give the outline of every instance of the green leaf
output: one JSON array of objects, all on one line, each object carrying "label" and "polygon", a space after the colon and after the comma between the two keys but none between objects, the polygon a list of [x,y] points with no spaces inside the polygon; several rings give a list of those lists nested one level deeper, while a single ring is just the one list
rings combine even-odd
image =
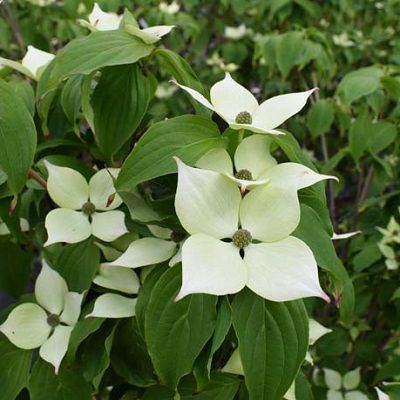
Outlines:
[{"label": "green leaf", "polygon": [[179,388],[179,392],[181,396],[181,400],[233,400],[239,388],[240,380],[236,377],[231,376],[219,373],[213,373],[210,380],[205,387],[200,390],[197,389],[195,385],[185,385],[183,381]]},{"label": "green leaf", "polygon": [[329,100],[323,99],[313,104],[309,111],[307,115],[307,126],[310,131],[312,136],[315,138],[319,136],[328,132],[334,120],[334,109],[332,104]]},{"label": "green leaf", "polygon": [[296,31],[290,31],[280,36],[277,42],[276,47],[276,62],[279,69],[283,76],[286,77],[294,66],[298,64],[299,60],[302,55],[303,49],[304,36],[303,33]]},{"label": "green leaf", "polygon": [[23,250],[18,246],[10,242],[0,243],[0,288],[10,295],[16,298],[23,293],[29,281],[31,272],[32,258],[33,258],[31,254]]},{"label": "green leaf", "polygon": [[112,366],[116,373],[129,383],[135,386],[144,387],[156,384],[157,382],[153,373],[154,369],[145,343],[139,331],[137,318],[128,318],[121,321],[115,333],[115,337],[111,355],[111,360]]},{"label": "green leaf", "polygon": [[116,186],[118,191],[127,192],[131,192],[136,185],[144,181],[176,172],[176,164],[172,156],[176,156],[192,166],[203,154],[212,149],[218,147],[223,147],[225,143],[221,137],[218,128],[215,123],[204,117],[191,115],[185,115],[154,124],[143,136],[138,142],[133,150],[125,161],[118,177]]},{"label": "green leaf", "polygon": [[[207,96],[204,88],[193,70],[187,61],[178,54],[177,53],[167,49],[158,48],[154,53],[160,64],[160,68],[174,77],[177,82],[188,87],[192,88],[205,96]],[[210,111],[196,101],[191,96],[187,96],[189,100],[198,114],[205,115],[205,116],[210,115]]]},{"label": "green leaf", "polygon": [[338,86],[337,93],[341,95],[345,103],[349,105],[354,101],[369,94],[370,94],[380,87],[380,80],[384,72],[378,67],[370,66],[353,71],[347,74],[342,80]]},{"label": "green leaf", "polygon": [[246,289],[237,294],[232,304],[232,312],[233,324],[239,343],[239,349],[244,372],[246,385],[250,396],[250,400],[281,400],[293,382],[304,359],[308,348],[308,316],[302,301],[284,302],[273,302],[267,301]]},{"label": "green leaf", "polygon": [[400,82],[399,77],[386,76],[382,76],[381,81],[382,85],[389,95],[397,101],[399,97],[400,99]]},{"label": "green leaf", "polygon": [[380,381],[396,377],[400,374],[400,356],[395,356],[392,360],[381,366],[378,370],[374,379],[375,384]]},{"label": "green leaf", "polygon": [[312,250],[318,264],[321,268],[330,273],[337,292],[336,297],[341,299],[341,308],[340,306],[341,317],[343,321],[350,321],[354,308],[354,290],[352,282],[346,270],[338,258],[334,246],[333,246],[331,237],[323,227],[324,226],[316,212],[309,206],[301,204],[301,219],[299,224],[293,235],[304,241]]},{"label": "green leaf", "polygon": [[146,112],[151,96],[151,88],[149,80],[144,76],[137,64],[132,65],[125,65],[105,68],[93,94],[92,103],[94,114],[94,127],[99,147],[103,154],[109,159],[128,141],[139,125]]},{"label": "green leaf", "polygon": [[174,267],[167,270],[160,278],[153,288],[146,312],[145,327],[145,337],[149,352],[156,372],[162,383],[174,389],[176,388],[182,376],[190,373],[195,360],[213,333],[216,317],[216,296],[198,294],[192,295],[178,302],[173,302],[181,285],[181,272],[179,267]]},{"label": "green leaf", "polygon": [[28,381],[31,362],[31,356],[32,352],[17,348],[7,341],[0,341],[0,377],[1,399],[4,400],[14,400],[22,389],[27,385]]},{"label": "green leaf", "polygon": [[11,86],[2,80],[0,80],[0,147],[0,168],[8,175],[8,186],[14,194],[20,192],[24,186],[28,176],[28,172],[32,164],[34,157],[37,140],[35,126],[32,117],[23,100],[21,100]]},{"label": "green leaf", "polygon": [[81,293],[89,288],[100,264],[100,249],[89,240],[76,244],[68,244],[62,247],[61,251],[54,259],[50,260],[53,268],[66,280],[69,290]]},{"label": "green leaf", "polygon": [[[72,331],[68,347],[68,350],[66,358],[68,362],[72,362],[75,358],[76,353],[81,343],[89,337],[92,333],[97,331],[101,326],[105,320],[102,318],[81,318],[77,323]],[[88,313],[87,310],[92,309],[92,305],[89,304],[85,309],[86,312],[81,313],[84,315]]]},{"label": "green leaf", "polygon": [[142,41],[123,31],[116,30],[114,31],[100,31],[94,32],[85,37],[74,39],[58,53],[54,61],[53,59],[51,72],[47,86],[47,90],[54,88],[66,77],[76,74],[82,74],[86,75],[103,67],[108,66],[130,64],[137,62],[140,59],[149,55],[153,48]]},{"label": "green leaf", "polygon": [[90,384],[85,381],[80,371],[76,365],[68,365],[67,367],[61,368],[58,375],[55,375],[53,366],[39,358],[32,371],[29,383],[30,400],[91,400],[92,398],[91,388]]},{"label": "green leaf", "polygon": [[65,85],[62,89],[61,96],[61,105],[65,114],[70,122],[74,128],[74,131],[79,135],[79,129],[76,125],[76,121],[78,116],[81,105],[81,88],[83,79],[83,75],[76,75],[67,81]]},{"label": "green leaf", "polygon": [[351,153],[356,162],[362,157],[367,150],[368,150],[374,154],[378,153],[388,147],[397,137],[397,130],[396,126],[389,122],[385,121],[379,121],[374,123],[369,116],[363,113],[351,124],[349,134],[349,144]]},{"label": "green leaf", "polygon": [[97,331],[84,342],[81,353],[82,361],[83,374],[86,380],[93,383],[94,386],[97,390],[105,373],[110,364],[110,353],[113,342],[116,325],[112,322],[108,321],[108,324],[103,325],[101,329]]}]

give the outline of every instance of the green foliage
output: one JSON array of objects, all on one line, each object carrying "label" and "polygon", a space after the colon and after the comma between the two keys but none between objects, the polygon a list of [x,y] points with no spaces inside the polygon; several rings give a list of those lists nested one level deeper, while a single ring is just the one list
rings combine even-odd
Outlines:
[{"label": "green foliage", "polygon": [[[325,399],[329,395],[324,369],[335,370],[342,376],[359,368],[361,381],[356,390],[366,399],[377,399],[375,386],[394,399],[400,399],[400,338],[399,238],[394,221],[400,222],[399,203],[400,34],[397,28],[400,5],[398,0],[353,2],[346,0],[315,1],[303,0],[254,0],[180,1],[174,12],[171,2],[116,0],[98,2],[104,10],[121,14],[127,8],[121,28],[99,32],[85,23],[95,1],[9,0],[0,4],[0,85],[0,325],[19,303],[34,302],[33,288],[42,258],[64,278],[70,291],[83,293],[82,313],[70,336],[68,351],[58,372],[35,351],[19,349],[0,334],[0,400],[26,399],[37,400],[143,399],[148,400],[282,400],[293,383],[296,400]],[[100,270],[126,251],[133,239],[154,238],[154,225],[185,234],[174,209],[177,170],[173,156],[192,166],[212,149],[227,149],[232,157],[241,139],[251,133],[228,129],[225,121],[178,88],[171,80],[192,88],[210,100],[210,87],[227,73],[253,93],[260,102],[277,95],[318,87],[301,112],[277,128],[286,134],[272,137],[271,152],[278,162],[294,162],[339,178],[339,182],[318,183],[298,192],[302,218],[293,234],[309,246],[318,264],[320,284],[331,300],[328,305],[314,298],[282,303],[265,300],[248,289],[221,297],[195,293],[175,303],[182,279],[182,267],[154,264],[135,269],[140,285],[138,293],[124,293],[92,283]],[[121,168],[108,202],[120,195],[124,203],[117,210],[124,214],[124,222],[130,232],[109,243],[92,235],[82,242],[45,246],[49,213],[57,206],[46,191],[47,170],[44,161],[75,169],[89,180],[99,168]],[[124,318],[85,318],[105,292],[136,300],[135,316]],[[36,75],[20,63],[29,44],[57,56]],[[139,23],[140,27],[175,24],[174,30],[149,46],[133,30]],[[314,318],[332,331],[309,347],[308,318]],[[236,349],[243,365],[230,373],[223,369]],[[333,233],[362,232],[353,238],[332,241]],[[307,349],[314,364],[304,361]],[[106,231],[114,227],[107,221]]]}]

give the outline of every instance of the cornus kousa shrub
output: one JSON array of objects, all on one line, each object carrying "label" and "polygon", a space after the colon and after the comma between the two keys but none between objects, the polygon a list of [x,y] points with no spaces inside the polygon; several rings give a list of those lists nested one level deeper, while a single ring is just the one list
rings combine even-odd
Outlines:
[{"label": "cornus kousa shrub", "polygon": [[[368,138],[362,151],[360,133],[353,133],[350,145],[329,161],[325,134],[333,123],[333,103],[317,91],[318,76],[330,76],[331,69],[313,69],[311,85],[304,84],[303,68],[312,60],[331,56],[310,32],[298,39],[257,35],[243,24],[222,29],[233,48],[223,46],[210,55],[207,79],[199,79],[188,61],[199,44],[200,27],[178,2],[153,4],[146,20],[146,4],[135,7],[128,1],[98,3],[97,2],[7,1],[0,5],[5,19],[0,19],[0,50],[3,46],[2,33],[11,44],[0,58],[0,287],[4,292],[0,322],[0,400],[113,399],[174,400],[283,400],[398,398],[398,357],[387,357],[387,348],[400,349],[394,323],[381,338],[383,358],[373,368],[357,365],[371,348],[357,345],[368,335],[380,304],[390,301],[390,315],[397,314],[399,220],[394,214],[351,243],[345,241],[359,232],[359,212],[354,212],[352,223],[336,224],[335,195],[348,183],[343,171],[334,169],[350,152],[360,172],[364,153],[376,158],[391,139],[392,126],[374,120],[383,142]],[[372,299],[364,292],[359,303],[355,302],[355,286],[374,274],[362,272],[376,263],[384,265],[382,276],[389,288],[390,296],[376,294],[368,318],[353,315]],[[363,96],[372,82],[361,83],[381,73],[371,70],[347,77],[356,89],[346,88],[346,79],[337,94],[344,101],[337,106],[342,131],[350,119],[344,106]],[[282,76],[268,84],[253,73],[240,41],[255,41],[254,70],[262,52],[264,76],[272,76],[274,59]],[[316,166],[304,150],[304,114],[313,137],[321,137],[325,161]],[[49,22],[41,34],[33,35],[23,22],[28,10]],[[354,256],[355,275],[350,277],[332,242],[341,238],[340,257]],[[363,205],[373,178],[373,170],[358,191],[357,210]],[[359,113],[351,129],[367,129],[367,105]],[[291,90],[287,77],[295,65],[300,83]],[[298,1],[282,3],[311,10],[318,6]],[[383,98],[376,96],[369,103],[376,110]],[[348,47],[351,41],[340,36],[335,42]],[[239,60],[224,60],[218,51],[228,59],[233,50]],[[188,25],[198,26],[191,37],[186,31]],[[197,10],[200,22],[207,7]],[[392,91],[398,93],[398,83],[391,81]],[[209,47],[213,50],[220,40],[216,37]],[[293,66],[284,56],[293,53]],[[287,42],[284,53],[276,45]],[[381,169],[389,168],[380,160]]]}]

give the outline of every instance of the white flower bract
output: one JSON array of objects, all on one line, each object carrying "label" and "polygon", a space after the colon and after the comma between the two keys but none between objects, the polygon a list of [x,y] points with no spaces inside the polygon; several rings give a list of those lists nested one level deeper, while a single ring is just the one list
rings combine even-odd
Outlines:
[{"label": "white flower bract", "polygon": [[275,96],[259,104],[257,100],[250,91],[232,79],[230,74],[226,73],[225,78],[212,86],[210,92],[210,102],[200,93],[193,89],[175,82],[180,87],[192,96],[199,103],[220,115],[234,130],[245,129],[258,133],[267,133],[276,135],[283,134],[282,132],[275,130],[288,119],[300,111],[305,105],[309,97],[317,88],[306,91]]},{"label": "white flower bract", "polygon": [[[317,296],[329,301],[329,297],[324,293],[319,284],[317,264],[310,248],[301,240],[290,235],[298,225],[300,218],[300,207],[297,195],[297,187],[292,185],[287,186],[268,184],[258,186],[243,197],[236,183],[216,171],[191,168],[176,158],[178,166],[178,183],[175,201],[176,213],[183,227],[191,235],[182,246],[182,286],[176,300],[193,293],[203,293],[222,295],[235,293],[247,286],[261,297],[275,301],[288,301],[304,297]],[[305,184],[303,188],[314,182]]]},{"label": "white flower bract", "polygon": [[121,205],[122,201],[114,189],[113,178],[117,177],[119,169],[103,169],[95,173],[88,183],[80,173],[70,168],[57,166],[45,161],[49,174],[47,185],[47,190],[52,200],[60,207],[49,212],[46,217],[45,226],[49,237],[44,246],[60,242],[75,243],[85,240],[92,234],[103,241],[110,242],[128,232],[125,224],[125,216],[123,212],[115,209]]},{"label": "white flower bract", "polygon": [[38,304],[34,303],[24,303],[13,309],[5,321],[0,327],[0,331],[17,347],[28,350],[40,347],[39,356],[53,365],[57,374],[68,347],[69,340],[72,331],[79,318],[83,295],[75,292],[69,292],[66,284],[63,278],[43,261],[43,266],[35,285],[35,296]]}]

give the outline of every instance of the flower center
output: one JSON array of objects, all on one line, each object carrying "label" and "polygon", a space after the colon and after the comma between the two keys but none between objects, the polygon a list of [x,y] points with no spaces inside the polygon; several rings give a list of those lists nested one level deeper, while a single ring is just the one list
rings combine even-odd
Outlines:
[{"label": "flower center", "polygon": [[56,314],[50,314],[47,318],[47,322],[50,326],[54,328],[60,324],[60,320],[58,315]]},{"label": "flower center", "polygon": [[85,215],[90,216],[94,213],[96,209],[94,204],[89,201],[82,206],[82,211]]},{"label": "flower center", "polygon": [[181,231],[175,230],[173,230],[170,235],[170,239],[174,242],[176,243],[180,243],[184,238],[185,237],[185,233]]},{"label": "flower center", "polygon": [[241,169],[235,174],[235,178],[239,179],[252,181],[253,179],[252,174],[249,170],[245,169]]},{"label": "flower center", "polygon": [[238,113],[235,119],[235,122],[239,124],[251,124],[252,122],[252,118],[250,113],[246,111],[242,111]]},{"label": "flower center", "polygon": [[234,245],[241,249],[245,248],[246,247],[250,244],[252,240],[252,236],[250,232],[245,229],[240,229],[236,231],[232,237],[232,241]]}]

